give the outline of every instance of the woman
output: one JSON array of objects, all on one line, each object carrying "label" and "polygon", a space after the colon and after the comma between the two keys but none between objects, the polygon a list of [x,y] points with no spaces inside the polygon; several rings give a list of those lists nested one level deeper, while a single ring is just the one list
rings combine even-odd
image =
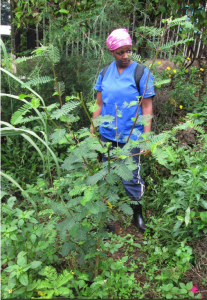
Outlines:
[{"label": "woman", "polygon": [[[138,64],[130,59],[130,55],[132,51],[132,40],[127,30],[122,28],[113,31],[108,37],[106,43],[107,47],[111,52],[115,59],[109,66],[103,78],[102,75],[103,69],[100,73],[94,88],[97,90],[97,100],[98,108],[93,115],[93,119],[100,115],[110,115],[114,116],[114,126],[106,127],[99,127],[102,142],[112,142],[113,147],[117,147],[117,139],[118,141],[118,146],[122,148],[125,144],[130,133],[133,123],[131,118],[135,118],[137,109],[137,104],[129,107],[123,106],[124,103],[129,103],[138,99],[137,97],[144,95],[139,111],[139,115],[153,115],[152,102],[152,97],[155,95],[153,85],[153,77],[151,72],[147,83],[149,69],[145,68],[139,83],[140,94],[137,88],[134,77],[135,69]],[[133,178],[129,181],[122,180],[126,192],[130,199],[137,202],[137,205],[133,206],[134,213],[133,218],[135,226],[144,232],[146,228],[142,215],[142,208],[139,202],[144,192],[144,183],[140,175],[140,155],[136,155],[132,156],[134,161],[137,165],[137,169],[133,173]],[[136,124],[134,129],[130,137],[133,140],[137,140],[139,134],[145,133],[149,134],[151,130],[151,118],[146,126]],[[133,154],[140,153],[140,149],[135,148],[130,152]],[[117,110],[121,112],[122,118],[117,118]],[[91,131],[93,134],[93,127],[91,126]],[[116,128],[117,119],[118,119],[118,124]],[[107,159],[104,156],[103,161]]]}]

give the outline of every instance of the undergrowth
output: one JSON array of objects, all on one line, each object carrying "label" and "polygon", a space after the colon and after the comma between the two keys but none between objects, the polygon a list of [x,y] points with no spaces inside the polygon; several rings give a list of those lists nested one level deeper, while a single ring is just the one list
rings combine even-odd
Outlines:
[{"label": "undergrowth", "polygon": [[[55,45],[39,47],[33,53],[35,58],[50,62],[53,76],[55,102],[49,104],[26,82],[12,74],[5,68],[3,72],[19,84],[24,91],[18,96],[11,94],[1,93],[4,100],[9,98],[22,104],[10,117],[11,123],[6,118],[2,123],[1,133],[3,138],[2,151],[3,155],[2,173],[2,294],[5,299],[45,299],[59,298],[108,299],[134,299],[151,298],[184,299],[201,298],[201,293],[195,296],[191,290],[194,283],[185,277],[191,266],[196,266],[197,258],[192,245],[195,241],[206,238],[207,211],[206,184],[207,172],[206,161],[207,149],[205,89],[198,95],[202,83],[199,71],[193,67],[188,70],[190,76],[186,76],[182,66],[173,70],[166,69],[161,75],[154,66],[157,90],[164,84],[172,84],[170,100],[162,103],[163,111],[176,116],[174,124],[166,124],[166,120],[157,119],[158,124],[163,130],[156,133],[156,127],[150,136],[143,135],[143,139],[129,142],[122,148],[111,149],[111,143],[101,143],[97,130],[92,136],[88,127],[76,128],[79,117],[76,113],[80,107],[94,128],[100,124],[111,126],[112,116],[98,117],[93,124],[90,115],[96,108],[93,102],[86,103],[81,93],[65,96],[65,85],[56,75],[56,69],[60,60],[59,50]],[[142,175],[145,179],[146,191],[141,201],[143,206],[147,223],[147,229],[143,237],[134,229],[129,233],[127,228],[131,228],[132,208],[121,183],[121,178],[128,180],[132,177],[133,164],[130,149],[137,146],[151,152],[150,156],[142,157]],[[114,235],[105,231],[106,223],[113,221],[122,228]],[[107,162],[101,163],[101,157],[103,153],[109,157]],[[204,287],[207,281],[205,273],[201,283]],[[147,118],[138,118],[137,122],[146,122]],[[184,20],[176,20],[176,25]],[[186,87],[191,86],[190,93]],[[50,80],[44,76],[44,81]],[[172,82],[168,79],[173,76]]]}]

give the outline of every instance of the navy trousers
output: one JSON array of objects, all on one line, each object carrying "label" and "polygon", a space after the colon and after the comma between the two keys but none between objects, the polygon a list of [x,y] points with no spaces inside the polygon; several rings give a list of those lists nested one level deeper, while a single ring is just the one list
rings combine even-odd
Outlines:
[{"label": "navy trousers", "polygon": [[[145,187],[144,183],[140,175],[141,164],[140,161],[140,155],[134,155],[136,156],[132,156],[134,162],[137,166],[137,168],[131,172],[133,172],[133,178],[129,181],[122,179],[123,185],[127,195],[131,200],[135,201],[139,201],[144,193]],[[112,141],[102,136],[101,137],[101,141],[106,142],[110,142],[112,143],[112,147],[116,147],[118,142]],[[135,148],[131,150],[131,154],[141,153],[139,148]],[[103,162],[107,161],[108,160],[106,156],[103,153],[102,158]],[[125,144],[123,143],[118,143],[119,148],[123,148]]]}]

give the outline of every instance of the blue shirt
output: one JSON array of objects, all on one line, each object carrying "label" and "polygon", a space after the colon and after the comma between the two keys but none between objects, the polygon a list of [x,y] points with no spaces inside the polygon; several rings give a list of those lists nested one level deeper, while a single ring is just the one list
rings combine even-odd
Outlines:
[{"label": "blue shirt", "polygon": [[[99,128],[100,134],[107,138],[111,140],[116,141],[117,139],[116,134],[118,137],[118,142],[125,143],[128,137],[132,127],[133,123],[132,118],[135,118],[138,104],[138,97],[143,95],[145,88],[149,69],[145,67],[144,72],[139,84],[140,86],[140,94],[138,92],[134,78],[134,74],[137,63],[135,62],[131,63],[120,75],[116,65],[116,61],[111,63],[104,76],[104,79],[102,80],[102,69],[99,75],[96,83],[94,89],[102,92],[102,96],[103,104],[101,114],[102,116],[109,115],[114,117],[112,124],[102,124]],[[133,140],[137,140],[144,131],[143,125],[139,124],[140,116],[136,124],[132,134],[130,138]],[[154,96],[153,77],[150,72],[147,89],[144,98],[148,98]],[[139,112],[139,116],[143,115],[142,114],[142,109],[140,105]],[[129,105],[129,103],[133,101],[137,101]],[[116,130],[116,123],[117,125],[117,133]],[[107,125],[107,127],[103,126]]]}]

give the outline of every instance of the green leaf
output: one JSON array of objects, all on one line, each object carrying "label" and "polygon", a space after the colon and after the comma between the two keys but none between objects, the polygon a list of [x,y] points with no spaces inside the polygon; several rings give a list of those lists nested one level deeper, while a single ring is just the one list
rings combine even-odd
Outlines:
[{"label": "green leaf", "polygon": [[33,261],[30,265],[31,268],[34,269],[35,269],[41,265],[43,263],[40,261]]},{"label": "green leaf", "polygon": [[115,173],[125,180],[128,181],[132,179],[133,175],[132,176],[132,172],[127,166],[127,165],[122,162],[117,162],[113,164],[113,170],[112,168],[111,172]]},{"label": "green leaf", "polygon": [[68,114],[78,106],[80,105],[80,103],[72,101],[70,102],[69,102],[65,104],[60,108],[62,109],[56,109],[56,110],[52,112],[51,118],[54,119],[58,119],[62,116],[68,115]]},{"label": "green leaf", "polygon": [[55,132],[51,134],[50,138],[52,139],[52,144],[56,144],[62,139],[65,137],[66,131],[65,129],[57,129],[59,130],[55,130]]},{"label": "green leaf", "polygon": [[99,212],[99,203],[97,202],[90,202],[86,204],[86,206],[91,213],[94,214],[98,214]]},{"label": "green leaf", "polygon": [[106,176],[108,172],[109,171],[105,168],[103,168],[103,169],[91,176],[87,178],[87,182],[89,185],[93,185],[98,182],[98,181],[103,180],[104,176]]},{"label": "green leaf", "polygon": [[185,219],[181,216],[177,216],[177,219],[183,222],[184,220]]},{"label": "green leaf", "polygon": [[70,12],[64,9],[61,9],[57,12],[67,14]]},{"label": "green leaf", "polygon": [[8,281],[8,289],[13,289],[13,288],[17,283],[16,284],[16,280],[17,282],[16,277],[12,277],[14,278],[9,278]]},{"label": "green leaf", "polygon": [[14,291],[14,295],[19,295],[25,292],[25,287],[22,287]]},{"label": "green leaf", "polygon": [[190,207],[188,207],[185,214],[185,220],[186,228],[188,226],[190,219]]},{"label": "green leaf", "polygon": [[25,266],[27,264],[27,260],[26,257],[23,257],[21,256],[17,258],[17,264],[20,266]]},{"label": "green leaf", "polygon": [[19,268],[19,266],[17,265],[14,265],[10,266],[4,269],[5,272],[11,272]]},{"label": "green leaf", "polygon": [[22,227],[23,223],[24,225],[24,220],[22,219],[21,218],[18,222],[18,226],[21,227]]},{"label": "green leaf", "polygon": [[83,241],[87,239],[87,237],[88,229],[86,228],[80,228],[82,229],[78,230],[77,234],[77,238],[79,241]]},{"label": "green leaf", "polygon": [[48,83],[46,82],[54,81],[54,79],[48,76],[43,76],[45,77],[36,77],[32,79],[31,80],[26,82],[23,84],[22,85],[23,88],[26,88],[32,86],[39,86],[41,84]]},{"label": "green leaf", "polygon": [[71,217],[67,217],[65,220],[57,224],[57,229],[61,231],[69,230],[68,231],[75,225],[75,222],[73,218]]},{"label": "green leaf", "polygon": [[97,190],[97,186],[94,186],[90,187],[86,190],[84,192],[84,196],[82,200],[81,199],[81,204],[84,205],[88,202],[91,201],[92,197],[93,199],[94,194]]},{"label": "green leaf", "polygon": [[33,98],[31,101],[32,107],[34,108],[38,108],[40,105],[40,99],[38,98]]},{"label": "green leaf", "polygon": [[189,292],[184,288],[183,288],[179,290],[180,294],[187,294]]},{"label": "green leaf", "polygon": [[179,284],[182,289],[186,289],[184,288],[186,287],[184,283],[180,282],[182,283],[179,283]]},{"label": "green leaf", "polygon": [[173,286],[172,284],[166,284],[168,285],[164,285],[163,284],[162,289],[167,292],[171,290]]},{"label": "green leaf", "polygon": [[66,205],[62,204],[64,203],[60,203],[52,201],[51,200],[51,205],[52,209],[54,212],[55,213],[60,215],[64,215],[68,214],[68,212],[66,208]]},{"label": "green leaf", "polygon": [[193,283],[191,282],[189,282],[186,284],[186,288],[189,290],[193,287]]},{"label": "green leaf", "polygon": [[55,286],[57,287],[55,288],[58,288],[63,285],[67,283],[67,282],[73,278],[73,275],[69,273],[66,275],[65,273],[63,277],[63,275],[60,275],[57,281]]},{"label": "green leaf", "polygon": [[191,298],[194,298],[194,294],[191,290],[188,294]]},{"label": "green leaf", "polygon": [[200,205],[205,209],[207,210],[207,201],[202,199],[200,201]]},{"label": "green leaf", "polygon": [[8,193],[4,191],[1,191],[0,199],[1,197],[1,199],[6,195],[8,195]]},{"label": "green leaf", "polygon": [[25,290],[30,291],[31,291],[35,289],[37,287],[38,283],[39,282],[34,282],[32,283],[31,283],[27,285],[27,289]]},{"label": "green leaf", "polygon": [[180,227],[181,227],[182,223],[182,221],[178,220],[174,226],[173,228],[173,232],[177,232]]},{"label": "green leaf", "polygon": [[119,205],[119,209],[121,209],[122,210],[124,214],[131,215],[133,214],[133,211],[131,207],[129,207],[131,206],[125,203],[121,203],[123,204]]},{"label": "green leaf", "polygon": [[70,251],[71,251],[75,250],[76,246],[74,243],[70,242],[66,242],[63,246],[62,250],[61,252],[62,256],[66,257]]},{"label": "green leaf", "polygon": [[30,103],[27,103],[25,104],[12,115],[11,122],[12,125],[15,125],[21,122],[23,118],[23,114],[24,115],[29,111],[31,110],[32,106]]},{"label": "green leaf", "polygon": [[19,278],[19,280],[22,285],[27,286],[28,284],[28,276],[25,272],[24,274],[21,274]]},{"label": "green leaf", "polygon": [[207,212],[201,212],[200,215],[201,220],[205,223],[207,223]]},{"label": "green leaf", "polygon": [[48,112],[49,111],[50,111],[55,108],[58,108],[60,104],[58,103],[54,103],[46,107],[42,107],[42,108],[46,108]]},{"label": "green leaf", "polygon": [[22,257],[26,255],[28,253],[26,251],[22,251],[20,252],[19,252],[17,257],[20,258],[18,257]]},{"label": "green leaf", "polygon": [[48,282],[47,281],[43,281],[39,283],[38,284],[37,289],[43,289],[50,288],[54,288],[54,286]]},{"label": "green leaf", "polygon": [[34,244],[37,238],[38,237],[34,234],[32,234],[30,238],[32,243]]}]

